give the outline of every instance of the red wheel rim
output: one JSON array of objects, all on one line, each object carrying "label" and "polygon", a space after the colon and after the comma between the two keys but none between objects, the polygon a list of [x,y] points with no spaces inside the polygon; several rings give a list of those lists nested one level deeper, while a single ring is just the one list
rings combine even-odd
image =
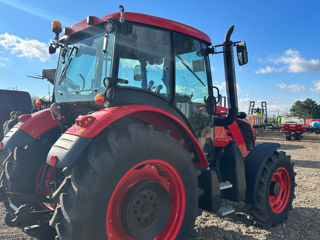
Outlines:
[{"label": "red wheel rim", "polygon": [[[48,167],[47,173],[45,177],[44,184],[43,182],[42,188],[41,195],[46,197],[51,195],[53,192],[52,188],[48,185],[51,183],[55,181],[55,169],[50,166]],[[35,191],[36,193],[38,190],[38,188],[40,184],[42,174],[44,170],[46,163],[43,163],[38,173],[36,178]],[[45,210],[54,210],[54,203],[42,202],[41,201],[40,206]]]},{"label": "red wheel rim", "polygon": [[274,173],[271,179],[271,185],[278,184],[279,187],[278,194],[272,194],[272,189],[270,189],[269,198],[269,203],[271,208],[274,213],[281,213],[285,208],[286,207],[289,200],[291,187],[290,180],[290,176],[286,168],[280,167]]},{"label": "red wheel rim", "polygon": [[184,217],[186,204],[185,197],[185,191],[183,183],[179,174],[170,164],[161,160],[150,159],[138,164],[132,168],[124,175],[115,188],[112,195],[107,209],[106,224],[107,236],[111,239],[120,240],[124,239],[129,240],[133,240],[135,239],[126,232],[121,221],[121,209],[124,198],[130,189],[136,184],[142,181],[149,180],[157,182],[161,184],[166,189],[170,196],[170,214],[166,225],[159,235],[152,238],[157,240],[166,239],[174,239],[178,234]]}]

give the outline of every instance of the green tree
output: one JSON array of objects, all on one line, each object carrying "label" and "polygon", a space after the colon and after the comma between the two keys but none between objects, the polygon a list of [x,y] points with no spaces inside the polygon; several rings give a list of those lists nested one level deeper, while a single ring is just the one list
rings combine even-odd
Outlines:
[{"label": "green tree", "polygon": [[316,101],[313,100],[309,98],[305,99],[307,100],[301,101],[299,100],[294,103],[290,110],[291,114],[294,115],[299,116],[299,117],[304,119],[313,118],[320,118],[320,105],[317,104]]}]

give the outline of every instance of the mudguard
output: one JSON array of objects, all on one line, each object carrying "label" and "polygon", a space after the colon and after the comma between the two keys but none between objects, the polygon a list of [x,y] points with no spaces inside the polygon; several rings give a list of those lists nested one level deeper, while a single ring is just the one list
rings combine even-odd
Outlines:
[{"label": "mudguard", "polygon": [[252,203],[253,199],[253,196],[255,196],[257,190],[258,182],[260,178],[263,168],[268,159],[272,154],[275,151],[279,148],[280,148],[280,144],[276,143],[264,143],[257,145],[250,153],[245,160],[246,182],[247,187],[246,196],[246,201],[250,203]]},{"label": "mudguard", "polygon": [[15,147],[23,146],[28,144],[55,127],[59,126],[59,120],[53,120],[49,109],[46,109],[35,113],[31,115],[22,115],[28,117],[22,117],[23,121],[18,122],[6,135],[3,139],[3,149],[11,149]]},{"label": "mudguard", "polygon": [[84,126],[80,124],[76,124],[69,128],[58,140],[51,149],[47,157],[47,163],[50,164],[50,159],[53,155],[57,158],[56,167],[61,168],[69,166],[77,159],[94,137],[98,135],[105,128],[117,120],[128,115],[132,115],[158,127],[158,125],[161,130],[164,124],[171,124],[169,129],[173,127],[177,129],[178,127],[182,128],[183,132],[191,143],[194,149],[198,162],[193,165],[199,168],[208,168],[208,163],[200,145],[197,140],[188,127],[172,114],[160,108],[148,105],[128,105],[126,106],[119,106],[107,108],[93,113],[87,116],[82,116],[76,119],[76,122],[87,117],[90,117],[92,122],[88,125]]}]

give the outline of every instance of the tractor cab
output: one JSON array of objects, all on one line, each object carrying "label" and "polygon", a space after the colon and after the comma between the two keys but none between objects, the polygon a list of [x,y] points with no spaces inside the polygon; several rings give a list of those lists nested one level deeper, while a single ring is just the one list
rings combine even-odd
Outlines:
[{"label": "tractor cab", "polygon": [[[217,96],[213,96],[213,90],[209,58],[210,53],[222,53],[217,51],[216,47],[224,47],[232,53],[233,46],[237,46],[239,61],[244,65],[247,60],[245,42],[232,42],[228,38],[225,44],[212,47],[210,38],[204,33],[189,26],[168,20],[142,14],[126,12],[121,19],[118,13],[105,16],[102,20],[90,16],[85,20],[65,30],[64,34],[59,40],[50,46],[50,52],[54,52],[60,47],[60,53],[55,83],[54,93],[55,101],[62,106],[77,112],[74,116],[107,107],[137,104],[145,104],[157,107],[168,111],[185,123],[197,138],[203,147],[208,132],[214,124],[214,116],[217,104],[221,98],[218,90]],[[231,61],[225,61],[228,67],[228,90],[233,96],[229,102],[229,107],[237,112],[237,108],[233,61],[233,55]],[[97,103],[101,106],[95,105],[95,96],[103,94],[103,101],[99,98]],[[219,125],[224,125],[221,117],[217,120]],[[75,103],[82,107],[75,108]],[[236,114],[232,114],[233,122]]]}]

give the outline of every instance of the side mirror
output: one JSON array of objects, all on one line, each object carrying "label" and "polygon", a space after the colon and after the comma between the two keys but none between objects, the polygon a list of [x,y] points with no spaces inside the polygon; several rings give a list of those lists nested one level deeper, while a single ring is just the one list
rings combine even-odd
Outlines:
[{"label": "side mirror", "polygon": [[142,78],[141,73],[142,75],[141,70],[141,65],[135,65],[134,72],[134,80],[138,81],[142,81]]},{"label": "side mirror", "polygon": [[248,54],[246,45],[245,41],[242,41],[237,44],[237,52],[238,62],[240,66],[244,65],[248,63]]},{"label": "side mirror", "polygon": [[52,44],[50,44],[49,49],[49,54],[52,54],[56,53],[56,47]]}]

